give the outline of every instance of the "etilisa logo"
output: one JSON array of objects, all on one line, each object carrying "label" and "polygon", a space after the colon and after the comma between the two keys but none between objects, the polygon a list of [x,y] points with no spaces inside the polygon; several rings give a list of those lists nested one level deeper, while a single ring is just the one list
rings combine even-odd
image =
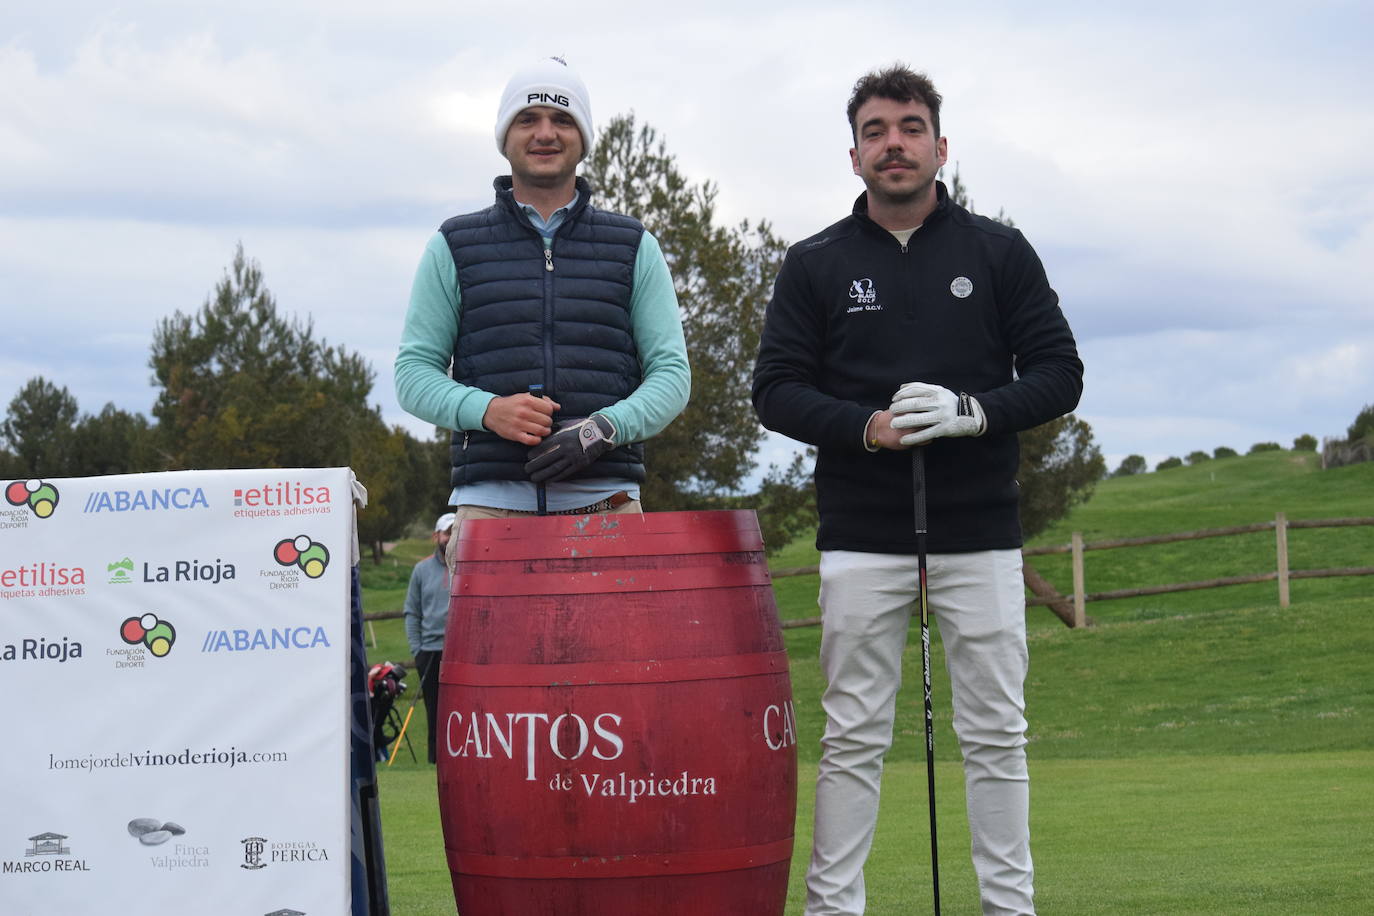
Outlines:
[{"label": "etilisa logo", "polygon": [[860,305],[869,305],[875,303],[877,299],[877,294],[871,279],[865,278],[851,281],[848,295]]},{"label": "etilisa logo", "polygon": [[71,850],[67,844],[68,836],[52,832],[45,832],[28,838],[29,845],[22,860],[0,860],[0,874],[9,875],[78,871],[87,872],[91,870],[85,859],[70,858]]},{"label": "etilisa logo", "polygon": [[279,909],[266,914],[264,916],[308,916],[305,912],[287,908],[285,909]]},{"label": "etilisa logo", "polygon": [[84,567],[76,566],[70,567],[44,560],[31,562],[12,568],[0,567],[0,599],[72,596],[85,594],[86,576]]},{"label": "etilisa logo", "polygon": [[951,282],[950,287],[951,294],[958,298],[967,298],[973,291],[973,284],[971,280],[964,276],[958,276]]},{"label": "etilisa logo", "polygon": [[8,505],[26,509],[39,519],[46,519],[52,516],[56,509],[59,501],[59,492],[55,486],[36,478],[10,482],[5,489],[5,498]]},{"label": "etilisa logo", "polygon": [[308,515],[326,515],[332,511],[331,491],[328,486],[314,486],[287,480],[256,487],[235,488],[233,492],[234,518],[278,517]]}]

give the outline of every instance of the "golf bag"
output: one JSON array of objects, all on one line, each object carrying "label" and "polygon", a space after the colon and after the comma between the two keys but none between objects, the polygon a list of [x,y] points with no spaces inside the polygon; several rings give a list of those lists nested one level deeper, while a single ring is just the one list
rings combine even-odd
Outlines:
[{"label": "golf bag", "polygon": [[403,724],[396,706],[396,699],[405,693],[407,686],[403,679],[408,674],[403,665],[389,662],[382,662],[371,667],[368,674],[368,683],[373,729],[373,743],[377,759],[384,760],[388,758],[387,747],[400,736]]}]

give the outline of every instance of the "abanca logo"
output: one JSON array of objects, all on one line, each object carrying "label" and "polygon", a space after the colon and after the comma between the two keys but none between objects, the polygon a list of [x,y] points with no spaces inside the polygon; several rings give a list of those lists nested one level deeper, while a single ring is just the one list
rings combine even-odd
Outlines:
[{"label": "abanca logo", "polygon": [[143,490],[127,490],[93,491],[87,499],[83,509],[83,513],[181,510],[210,507],[202,489],[181,487]]}]

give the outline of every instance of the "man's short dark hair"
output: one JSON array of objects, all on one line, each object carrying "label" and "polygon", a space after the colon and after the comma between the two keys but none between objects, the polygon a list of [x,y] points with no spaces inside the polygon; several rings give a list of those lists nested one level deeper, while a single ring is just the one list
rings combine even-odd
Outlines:
[{"label": "man's short dark hair", "polygon": [[940,108],[942,97],[928,77],[922,73],[916,73],[904,65],[895,64],[887,69],[866,74],[856,82],[848,104],[847,113],[853,137],[857,146],[857,126],[855,119],[859,108],[873,97],[879,97],[898,102],[914,101],[925,104],[930,110],[935,137],[940,137]]}]

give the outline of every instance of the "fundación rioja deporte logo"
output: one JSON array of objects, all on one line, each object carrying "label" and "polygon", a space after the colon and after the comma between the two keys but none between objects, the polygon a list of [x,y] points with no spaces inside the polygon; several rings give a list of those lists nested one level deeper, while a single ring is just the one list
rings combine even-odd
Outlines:
[{"label": "fundaci\u00f3n rioja deporte logo", "polygon": [[328,565],[330,557],[328,549],[321,543],[315,541],[303,534],[293,538],[283,539],[275,545],[273,555],[278,564],[285,567],[298,567],[308,578],[316,579],[323,575]]},{"label": "fundaci\u00f3n rioja deporte logo", "polygon": [[156,614],[147,613],[140,616],[130,617],[124,620],[120,627],[120,635],[124,642],[133,646],[143,646],[154,656],[160,658],[165,657],[171,650],[176,640],[175,629],[170,622],[159,618]]},{"label": "fundaci\u00f3n rioja deporte logo", "polygon": [[25,507],[40,519],[47,519],[54,513],[59,501],[59,493],[56,487],[37,478],[10,482],[5,489],[5,497],[8,504],[18,507]]}]

